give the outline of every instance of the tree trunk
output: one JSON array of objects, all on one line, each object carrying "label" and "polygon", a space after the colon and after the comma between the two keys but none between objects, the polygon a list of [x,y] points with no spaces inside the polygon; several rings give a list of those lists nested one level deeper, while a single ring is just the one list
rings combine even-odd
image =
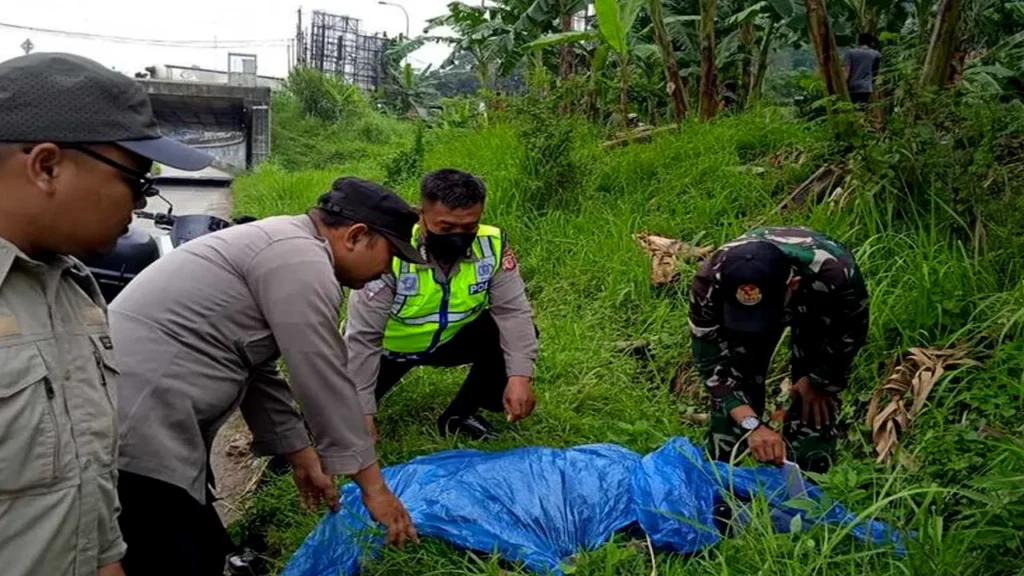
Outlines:
[{"label": "tree trunk", "polygon": [[620,72],[620,97],[621,119],[624,131],[629,131],[629,119],[628,121],[629,109],[628,91],[629,83],[629,58],[628,54],[619,54]]},{"label": "tree trunk", "polygon": [[[560,82],[564,82],[572,76],[573,72],[573,63],[571,47],[568,43],[563,43],[560,48],[559,65],[559,78]],[[562,14],[560,18],[560,30],[564,33],[572,31],[572,14]]]},{"label": "tree trunk", "polygon": [[810,37],[816,53],[819,71],[829,96],[836,96],[845,101],[849,100],[848,89],[842,73],[836,46],[824,0],[805,0]]},{"label": "tree trunk", "polygon": [[749,102],[756,102],[761,98],[763,82],[766,76],[768,65],[768,58],[775,32],[777,28],[777,24],[775,20],[771,19],[765,32],[758,55],[757,66],[755,70],[752,85]]},{"label": "tree trunk", "polygon": [[648,9],[652,22],[655,40],[660,50],[665,72],[666,88],[672,103],[673,117],[678,127],[686,114],[688,107],[684,87],[681,81],[674,49],[668,33],[665,27],[662,12],[662,0],[648,0]]},{"label": "tree trunk", "polygon": [[752,63],[754,56],[754,27],[752,22],[747,22],[740,25],[739,30],[739,40],[741,48],[740,60],[741,76],[740,98],[744,107],[747,103],[752,92],[753,77],[752,68]]},{"label": "tree trunk", "polygon": [[702,0],[700,56],[701,60],[700,111],[700,119],[709,120],[715,116],[719,107],[717,73],[715,63],[715,46],[714,25],[717,0]]},{"label": "tree trunk", "polygon": [[[573,74],[573,65],[571,47],[568,43],[563,43],[560,48],[559,63],[559,85],[563,87],[563,100],[559,106],[559,110],[562,115],[568,114],[571,102],[571,97],[568,91],[564,90],[564,86]],[[560,18],[560,24],[561,32],[567,32],[571,31],[572,25],[572,14],[562,14]]]},{"label": "tree trunk", "polygon": [[962,0],[940,0],[930,46],[925,62],[921,78],[921,88],[935,87],[942,88],[951,76],[950,70],[957,44],[957,30],[959,23]]},{"label": "tree trunk", "polygon": [[652,126],[658,126],[660,123],[660,115],[658,110],[658,106],[657,99],[650,95],[647,97],[647,101],[649,116],[649,121]]}]

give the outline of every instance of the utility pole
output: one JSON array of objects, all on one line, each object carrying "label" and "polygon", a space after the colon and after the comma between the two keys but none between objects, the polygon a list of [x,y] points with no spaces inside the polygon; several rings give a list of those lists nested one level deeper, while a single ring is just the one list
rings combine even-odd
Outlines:
[{"label": "utility pole", "polygon": [[379,0],[377,4],[382,5],[393,6],[399,8],[403,13],[405,17],[406,27],[405,39],[407,42],[410,38],[410,21],[408,13],[404,6],[400,4],[394,2],[390,2],[385,0]]},{"label": "utility pole", "polygon": [[33,43],[30,38],[26,38],[26,39],[20,46],[24,51],[26,55],[30,54],[35,47]]}]

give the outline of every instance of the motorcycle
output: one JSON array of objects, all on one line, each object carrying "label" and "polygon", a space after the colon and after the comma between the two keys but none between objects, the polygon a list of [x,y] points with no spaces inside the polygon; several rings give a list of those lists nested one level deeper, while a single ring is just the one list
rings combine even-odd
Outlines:
[{"label": "motorcycle", "polygon": [[150,220],[162,234],[151,234],[138,225],[131,225],[126,233],[118,239],[115,246],[109,253],[78,257],[89,269],[96,280],[105,299],[109,303],[119,294],[130,281],[152,263],[172,250],[199,237],[231,226],[255,220],[255,218],[244,216],[236,217],[231,222],[215,216],[199,214],[178,215],[173,213],[173,205],[162,196],[157,196],[168,205],[166,212],[150,212],[139,210],[134,212],[136,219]]}]

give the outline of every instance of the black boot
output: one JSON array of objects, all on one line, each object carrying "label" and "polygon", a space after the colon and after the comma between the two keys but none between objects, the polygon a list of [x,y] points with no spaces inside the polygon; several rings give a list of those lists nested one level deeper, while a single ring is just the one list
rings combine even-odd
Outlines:
[{"label": "black boot", "polygon": [[479,415],[463,416],[458,416],[442,415],[438,422],[438,429],[441,436],[457,435],[462,434],[473,440],[496,440],[498,435],[490,424]]}]

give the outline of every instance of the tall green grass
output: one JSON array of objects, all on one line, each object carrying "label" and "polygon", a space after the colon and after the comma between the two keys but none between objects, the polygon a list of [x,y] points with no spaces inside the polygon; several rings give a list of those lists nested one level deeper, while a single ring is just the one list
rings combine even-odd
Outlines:
[{"label": "tall green grass", "polygon": [[[947,208],[948,191],[930,188],[912,199],[890,174],[858,164],[854,189],[843,206],[825,203],[799,213],[775,214],[779,200],[826,161],[851,153],[833,142],[825,128],[791,119],[783,110],[765,109],[707,124],[686,123],[681,131],[658,134],[652,142],[606,151],[592,128],[572,121],[556,129],[537,130],[545,118],[499,118],[483,128],[433,130],[425,135],[422,169],[459,168],[480,175],[490,188],[484,220],[507,231],[520,262],[542,337],[536,378],[538,409],[530,419],[512,427],[495,418],[502,440],[479,446],[491,450],[531,444],[562,446],[611,441],[645,453],[675,434],[702,441],[703,430],[683,422],[683,414],[705,410],[705,398],[673,398],[668,386],[680,364],[689,362],[687,295],[694,264],[684,264],[679,284],[655,290],[648,282],[648,262],[630,235],[644,230],[701,244],[721,244],[756,224],[805,224],[828,233],[852,248],[867,278],[872,300],[869,341],[855,363],[842,417],[846,426],[839,460],[829,474],[817,479],[833,498],[918,535],[905,557],[855,544],[842,530],[820,528],[794,536],[770,533],[765,515],[737,536],[693,557],[656,554],[658,574],[1023,574],[1024,452],[1020,443],[1024,402],[1023,284],[1016,274],[1024,258],[1004,237],[988,238],[984,249],[973,238],[974,230]],[[968,342],[983,366],[957,369],[935,388],[924,412],[902,441],[903,456],[891,465],[877,465],[864,420],[868,397],[893,359],[910,345],[940,346]],[[433,422],[460,385],[466,371],[422,369],[411,374],[383,403],[378,418],[381,458],[386,465],[469,442],[438,438]],[[301,213],[340,175],[382,180],[390,154],[360,155],[325,169],[289,171],[273,163],[235,181],[236,211],[262,216]],[[298,510],[291,480],[283,476],[254,497],[239,531],[266,534],[272,563],[281,566],[318,519]],[[406,551],[388,550],[370,574],[506,574],[520,571],[493,558],[430,541]],[[651,562],[645,544],[620,536],[599,550],[581,553],[574,564],[576,575],[651,574]],[[652,353],[645,361],[615,351],[614,342],[649,339]],[[395,185],[408,200],[416,201],[417,181],[412,177]],[[775,166],[767,159],[782,149],[803,160]],[[395,154],[409,146],[408,138],[393,146]]]}]

